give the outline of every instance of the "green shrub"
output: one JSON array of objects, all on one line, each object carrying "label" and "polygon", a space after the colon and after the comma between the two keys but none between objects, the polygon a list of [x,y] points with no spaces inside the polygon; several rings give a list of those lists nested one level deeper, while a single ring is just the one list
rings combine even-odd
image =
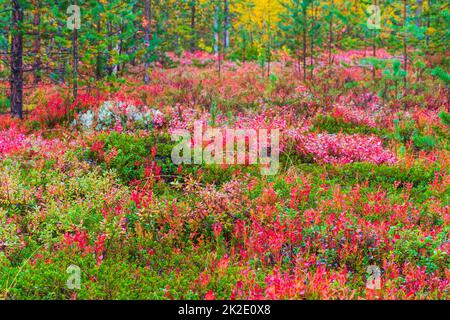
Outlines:
[{"label": "green shrub", "polygon": [[381,136],[387,135],[387,130],[385,129],[376,128],[358,124],[344,122],[342,119],[336,118],[329,116],[318,115],[314,120],[312,130],[314,131],[318,130],[323,131],[330,133],[337,133],[341,132],[347,134],[375,134]]},{"label": "green shrub", "polygon": [[444,112],[444,111],[440,113],[439,116],[442,121],[445,125],[450,127],[450,113]]},{"label": "green shrub", "polygon": [[[96,141],[103,143],[103,156],[91,146],[84,154],[85,160],[95,161],[104,169],[114,168],[122,182],[127,183],[136,179],[142,179],[144,175],[144,171],[145,167],[150,161],[155,160],[160,167],[162,176],[168,176],[172,175],[176,172],[177,166],[172,163],[171,156],[171,151],[173,146],[168,136],[149,137],[140,137],[137,135],[113,132],[109,133],[103,133],[96,137]],[[108,163],[105,162],[104,155],[108,154],[113,149],[117,150],[117,155]],[[157,152],[154,159],[151,159],[151,151],[154,146],[157,146]]]},{"label": "green shrub", "polygon": [[437,67],[433,69],[431,73],[432,73],[432,75],[436,77],[443,82],[444,82],[445,85],[448,85],[450,82],[450,76],[446,71],[439,67]]},{"label": "green shrub", "polygon": [[414,142],[414,147],[421,150],[432,150],[436,145],[436,140],[431,136],[423,136],[419,133],[415,133],[412,138],[413,144]]},{"label": "green shrub", "polygon": [[395,182],[411,183],[416,187],[421,185],[424,186],[430,183],[434,177],[435,168],[426,168],[420,165],[416,165],[409,168],[396,166],[383,165],[376,165],[368,163],[355,163],[351,164],[348,164],[341,167],[335,167],[329,170],[336,175],[339,179],[353,183],[359,183],[364,181],[368,181],[372,184],[380,184],[386,186],[391,186]]},{"label": "green shrub", "polygon": [[0,96],[0,113],[7,112],[10,108],[10,101],[7,96]]},{"label": "green shrub", "polygon": [[399,141],[403,143],[405,143],[410,140],[411,140],[413,136],[417,131],[417,129],[414,120],[411,119],[402,121],[401,123],[399,119],[395,119],[394,122],[394,126],[395,130],[394,137]]}]

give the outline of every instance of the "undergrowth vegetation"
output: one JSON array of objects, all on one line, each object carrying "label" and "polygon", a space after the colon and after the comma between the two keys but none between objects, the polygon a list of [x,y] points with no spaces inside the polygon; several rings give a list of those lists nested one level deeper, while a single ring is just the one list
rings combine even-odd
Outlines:
[{"label": "undergrowth vegetation", "polygon": [[[429,76],[424,90],[413,99],[408,96],[386,100],[369,90],[359,91],[368,80],[360,70],[347,72],[359,84],[355,90],[338,87],[340,72],[334,80],[322,76],[327,71],[316,68],[317,84],[299,85],[277,61],[273,63],[272,78],[261,77],[258,65],[253,63],[231,63],[223,68],[221,80],[217,78],[211,65],[194,63],[187,66],[177,66],[164,70],[155,68],[148,86],[132,82],[117,85],[115,92],[105,90],[96,96],[84,91],[75,103],[67,104],[68,98],[50,88],[38,88],[26,101],[31,111],[23,122],[1,115],[0,123],[0,298],[9,299],[321,299],[448,299],[450,287],[450,230],[449,113],[448,90]],[[174,164],[170,156],[175,144],[170,135],[175,128],[192,129],[195,120],[217,128],[240,127],[280,129],[280,168],[275,176],[262,176],[257,165],[226,165]],[[367,268],[373,264],[381,270],[381,289],[367,289]],[[70,264],[81,269],[81,288],[72,291],[66,284]],[[392,98],[397,88],[386,88]]]}]

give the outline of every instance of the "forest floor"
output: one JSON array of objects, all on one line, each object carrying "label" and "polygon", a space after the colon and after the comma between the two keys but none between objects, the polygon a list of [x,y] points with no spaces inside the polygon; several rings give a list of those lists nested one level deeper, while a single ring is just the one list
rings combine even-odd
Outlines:
[{"label": "forest floor", "polygon": [[[150,85],[143,85],[139,78],[105,85],[101,88],[81,89],[76,102],[68,105],[67,93],[59,85],[41,85],[27,92],[25,109],[29,110],[24,120],[11,119],[7,114],[0,115],[0,298],[9,299],[405,299],[450,299],[450,172],[449,107],[448,90],[434,78],[411,72],[406,92],[400,79],[384,78],[380,71],[372,82],[372,71],[351,63],[362,52],[341,52],[331,69],[319,61],[305,83],[293,71],[293,61],[273,62],[268,78],[257,63],[224,62],[219,79],[214,61],[183,58],[171,69],[153,68]],[[178,141],[172,139],[178,128],[193,132],[199,124],[204,129],[240,128],[279,133],[279,165],[273,174],[263,175],[260,164],[215,163],[174,163],[172,153]],[[208,138],[193,148],[207,148]]]}]

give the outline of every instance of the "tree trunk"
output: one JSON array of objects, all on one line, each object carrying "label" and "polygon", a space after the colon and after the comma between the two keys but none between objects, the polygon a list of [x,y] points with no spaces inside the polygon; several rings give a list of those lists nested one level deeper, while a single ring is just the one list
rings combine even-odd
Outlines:
[{"label": "tree trunk", "polygon": [[106,65],[107,69],[108,76],[111,76],[113,73],[112,54],[113,48],[112,38],[113,32],[112,22],[110,21],[109,20],[107,24],[108,40],[108,47],[107,66]]},{"label": "tree trunk", "polygon": [[[102,61],[101,53],[98,51],[97,50],[96,63],[96,79],[99,80],[102,78]],[[101,31],[101,18],[99,15],[98,19],[100,19],[97,22],[97,36],[100,37]],[[99,50],[99,43],[97,49],[98,50]]]},{"label": "tree trunk", "polygon": [[35,59],[33,68],[34,74],[34,83],[37,84],[41,81],[41,66],[42,64],[40,54],[41,41],[40,28],[40,19],[41,21],[40,12],[40,2],[38,5],[36,14],[34,16],[33,21],[33,25],[36,33],[36,37],[33,44],[33,54],[35,55]]},{"label": "tree trunk", "polygon": [[197,49],[196,42],[197,37],[196,30],[196,3],[194,0],[191,4],[191,29],[192,35],[190,43],[190,47],[191,51],[195,51]]},{"label": "tree trunk", "polygon": [[267,29],[268,37],[267,56],[267,77],[271,76],[270,75],[271,69],[271,50],[272,42],[271,31],[272,33],[271,26],[271,5],[270,0],[268,2],[268,18]]},{"label": "tree trunk", "polygon": [[148,70],[150,65],[149,62],[150,58],[148,52],[149,47],[150,45],[151,23],[152,16],[151,11],[151,0],[145,0],[145,13],[144,11],[145,17],[144,38],[146,49],[145,59],[144,66],[144,73],[145,71],[144,78],[144,82],[145,84],[149,84],[150,80],[149,73],[148,75]]},{"label": "tree trunk", "polygon": [[[373,40],[372,45],[372,54],[376,59],[376,32],[374,28],[372,31]],[[372,78],[374,83],[375,83],[376,71],[375,66],[373,66],[372,69]],[[374,4],[376,7],[377,3],[377,0],[374,0]]]},{"label": "tree trunk", "polygon": [[214,19],[214,53],[217,54],[219,53],[219,7],[217,4],[215,8]]},{"label": "tree trunk", "polygon": [[404,4],[403,9],[403,17],[404,27],[403,52],[405,76],[404,77],[404,87],[406,91],[407,81],[407,69],[408,65],[407,44],[407,0],[404,0],[403,3]]},{"label": "tree trunk", "polygon": [[246,59],[246,53],[247,41],[247,37],[245,33],[245,31],[244,31],[242,39],[243,43],[242,54],[242,61],[245,61]]},{"label": "tree trunk", "polygon": [[300,79],[301,75],[301,66],[300,47],[300,31],[299,31],[296,38],[298,39],[296,39],[298,46],[297,48],[296,46],[296,59],[294,69],[294,74],[296,78]]},{"label": "tree trunk", "polygon": [[[121,56],[123,49],[123,41],[121,38],[118,43],[116,45],[115,49],[114,49],[118,55],[119,56]],[[119,62],[113,66],[113,74],[116,75],[120,74],[121,68],[123,66],[123,62],[122,64]],[[122,34],[124,30],[124,28],[123,23],[120,27],[120,33]]]},{"label": "tree trunk", "polygon": [[[333,34],[332,30],[333,26],[333,14],[335,13],[331,13],[329,24],[329,66],[331,66],[332,60],[332,46]],[[334,8],[334,1],[331,1],[331,10],[335,9]]]},{"label": "tree trunk", "polygon": [[221,56],[221,48],[220,43],[221,39],[220,36],[220,32],[217,33],[218,48],[218,52],[217,50],[218,56],[218,70],[219,80],[221,77],[221,63],[222,65]]},{"label": "tree trunk", "polygon": [[223,49],[226,50],[229,46],[229,7],[228,0],[224,0],[224,23],[223,42]]},{"label": "tree trunk", "polygon": [[73,31],[73,39],[72,43],[73,49],[73,94],[73,100],[75,101],[77,100],[78,86],[77,80],[78,72],[78,31],[76,25]]},{"label": "tree trunk", "polygon": [[307,10],[306,6],[303,6],[303,80],[305,83],[306,79],[306,59],[307,40],[306,34],[307,32]]},{"label": "tree trunk", "polygon": [[314,1],[311,2],[312,8],[312,24],[310,42],[310,77],[312,82],[314,78],[314,60],[313,58],[314,54],[314,50],[315,22],[315,12]]},{"label": "tree trunk", "polygon": [[271,72],[271,43],[269,39],[269,43],[267,47],[267,77],[269,77]]},{"label": "tree trunk", "polygon": [[[431,24],[431,0],[428,0],[428,7],[427,24],[427,31],[430,28]],[[428,34],[426,36],[426,44],[428,50],[429,44],[429,40],[430,38]]]},{"label": "tree trunk", "polygon": [[221,27],[222,29],[221,23],[220,10],[221,10],[220,6],[220,2],[218,2],[215,7],[214,24],[214,50],[217,55],[217,65],[219,80],[221,77]]},{"label": "tree trunk", "polygon": [[19,2],[19,0],[12,0],[12,19],[11,23],[12,27],[11,62],[11,79],[10,83],[11,89],[11,115],[14,117],[23,118],[23,40],[21,26],[23,19],[23,12]]},{"label": "tree trunk", "polygon": [[417,0],[417,4],[416,17],[416,26],[419,27],[422,25],[421,20],[422,7],[423,5],[422,0]]}]

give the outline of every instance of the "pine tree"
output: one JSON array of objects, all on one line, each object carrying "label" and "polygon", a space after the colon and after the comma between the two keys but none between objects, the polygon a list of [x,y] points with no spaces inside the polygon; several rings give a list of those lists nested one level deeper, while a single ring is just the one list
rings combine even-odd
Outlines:
[{"label": "pine tree", "polygon": [[291,0],[291,1],[283,5],[286,10],[281,16],[283,22],[280,22],[280,27],[284,32],[287,39],[288,45],[295,53],[297,69],[295,73],[300,74],[300,52],[302,52],[301,56],[303,65],[303,81],[306,81],[306,74],[307,68],[306,64],[307,56],[307,50],[308,18],[307,11],[312,2],[311,0]]}]

